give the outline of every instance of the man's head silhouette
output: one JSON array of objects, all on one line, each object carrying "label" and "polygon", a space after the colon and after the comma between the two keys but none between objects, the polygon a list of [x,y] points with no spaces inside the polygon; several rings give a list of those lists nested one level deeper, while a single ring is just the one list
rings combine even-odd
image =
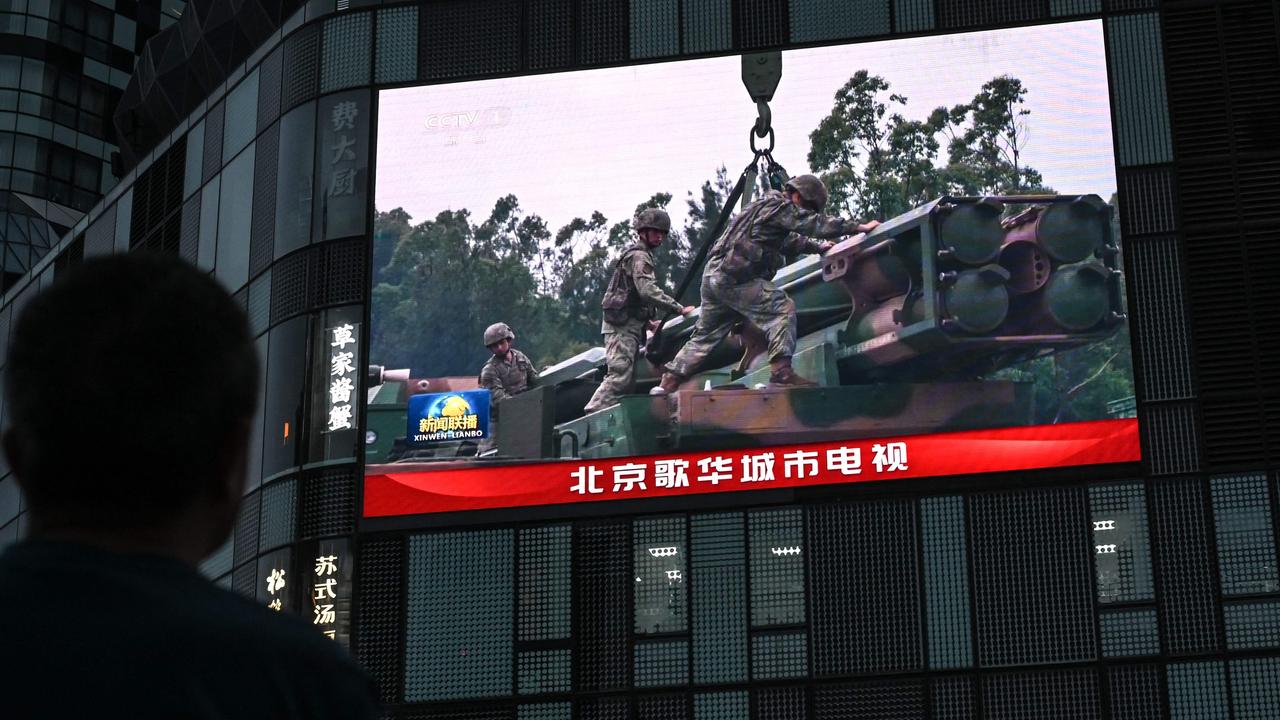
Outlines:
[{"label": "man's head silhouette", "polygon": [[3,440],[13,471],[28,500],[32,536],[87,541],[119,550],[149,550],[175,555],[193,564],[224,541],[230,530],[244,485],[249,430],[257,403],[259,365],[244,311],[213,278],[176,258],[153,254],[134,254],[86,261],[60,277],[28,303],[14,324],[4,373],[8,424]]}]

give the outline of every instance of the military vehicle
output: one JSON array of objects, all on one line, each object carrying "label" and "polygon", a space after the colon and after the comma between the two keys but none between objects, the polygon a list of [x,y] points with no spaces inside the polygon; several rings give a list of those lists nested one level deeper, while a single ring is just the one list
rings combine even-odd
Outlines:
[{"label": "military vehicle", "polygon": [[[845,239],[822,256],[806,256],[783,267],[774,280],[796,302],[799,340],[793,362],[798,373],[819,383],[817,387],[770,387],[763,339],[754,327],[742,327],[721,343],[702,371],[670,396],[648,396],[662,370],[652,362],[638,362],[636,394],[623,397],[619,403],[584,416],[583,409],[603,374],[603,350],[595,347],[541,372],[541,386],[503,402],[502,418],[520,417],[520,422],[503,422],[495,461],[610,457],[1030,425],[1036,421],[1031,384],[990,378],[994,372],[1040,356],[1101,341],[1125,323],[1116,238],[1112,236],[1111,207],[1095,195],[1027,195],[988,197],[942,197],[885,222],[870,233]],[[696,314],[667,321],[654,360],[665,363],[688,338],[697,319]],[[454,446],[397,453],[381,448],[393,438],[380,438],[369,461],[455,459],[467,450]],[[377,412],[404,411],[405,392],[371,388],[370,398],[397,398],[388,408],[370,407],[370,426]]]}]

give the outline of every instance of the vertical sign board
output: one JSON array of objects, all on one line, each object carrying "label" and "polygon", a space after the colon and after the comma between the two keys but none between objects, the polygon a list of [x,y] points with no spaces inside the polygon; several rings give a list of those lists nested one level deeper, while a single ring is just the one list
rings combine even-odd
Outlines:
[{"label": "vertical sign board", "polygon": [[349,647],[350,641],[353,562],[349,541],[345,539],[318,541],[304,545],[304,566],[299,569],[307,574],[305,584],[309,597],[309,611],[303,615],[324,635]]},{"label": "vertical sign board", "polygon": [[293,572],[291,552],[291,548],[282,548],[258,558],[257,573],[256,599],[276,611],[294,611],[295,589],[299,583]]},{"label": "vertical sign board", "polygon": [[318,109],[317,186],[313,235],[315,242],[364,235],[367,220],[368,152],[370,122],[368,91],[351,91],[328,96],[320,100]]}]

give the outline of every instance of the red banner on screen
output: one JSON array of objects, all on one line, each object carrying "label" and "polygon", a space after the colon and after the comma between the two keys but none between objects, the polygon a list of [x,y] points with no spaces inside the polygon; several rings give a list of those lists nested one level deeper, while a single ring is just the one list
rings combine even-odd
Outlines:
[{"label": "red banner on screen", "polygon": [[1136,461],[1140,459],[1138,428],[1135,418],[1076,423],[744,449],[715,452],[693,452],[599,460],[559,460],[550,462],[496,466],[459,465],[428,469],[419,464],[402,472],[384,472],[389,466],[379,466],[366,476],[363,516],[375,517],[614,500],[970,474]]}]

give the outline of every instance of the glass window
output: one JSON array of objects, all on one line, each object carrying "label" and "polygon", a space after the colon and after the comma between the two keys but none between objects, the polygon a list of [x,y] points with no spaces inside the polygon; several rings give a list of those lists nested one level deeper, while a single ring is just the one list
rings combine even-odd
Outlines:
[{"label": "glass window", "polygon": [[228,96],[225,107],[223,158],[232,158],[254,138],[256,131],[258,88],[258,72],[255,68]]},{"label": "glass window", "polygon": [[216,248],[217,227],[219,216],[218,207],[221,175],[215,177],[202,189],[199,241],[199,246],[196,265],[208,271],[214,267]]},{"label": "glass window", "polygon": [[253,196],[254,146],[250,145],[248,149],[243,152],[223,170],[221,177],[226,187],[221,195],[218,224],[218,237],[215,270],[217,278],[231,291],[236,291],[248,281],[249,243]]},{"label": "glass window", "polygon": [[116,207],[115,248],[117,252],[123,252],[128,250],[131,227],[132,204],[132,193],[134,189],[130,188],[119,197]]},{"label": "glass window", "polygon": [[23,63],[21,89],[32,92],[38,93],[42,91],[44,78],[44,63],[30,58],[26,58]]},{"label": "glass window", "polygon": [[204,137],[204,124],[203,120],[191,128],[187,136],[186,143],[184,185],[184,199],[189,196],[199,188],[202,175],[202,168]]},{"label": "glass window", "polygon": [[278,162],[275,243],[275,259],[309,243],[315,149],[315,102],[308,102],[287,113],[281,121]]},{"label": "glass window", "polygon": [[86,30],[89,36],[103,40],[110,40],[114,24],[113,19],[114,14],[104,9],[93,6],[87,6]]},{"label": "glass window", "polygon": [[266,364],[267,370],[264,409],[263,459],[262,474],[265,479],[297,466],[300,428],[303,413],[306,367],[308,318],[304,315],[288,320],[269,331],[269,353]]},{"label": "glass window", "polygon": [[134,20],[116,13],[114,21],[114,33],[112,39],[114,44],[132,52],[135,50],[136,35],[136,23]]},{"label": "glass window", "polygon": [[11,88],[18,88],[20,85],[21,69],[21,58],[16,56],[6,55],[0,55],[0,87]]},{"label": "glass window", "polygon": [[320,100],[318,116],[319,131],[317,180],[313,235],[317,241],[364,235],[366,224],[366,190],[368,182],[368,141],[370,129],[369,94],[368,90],[355,90],[328,96]]}]

